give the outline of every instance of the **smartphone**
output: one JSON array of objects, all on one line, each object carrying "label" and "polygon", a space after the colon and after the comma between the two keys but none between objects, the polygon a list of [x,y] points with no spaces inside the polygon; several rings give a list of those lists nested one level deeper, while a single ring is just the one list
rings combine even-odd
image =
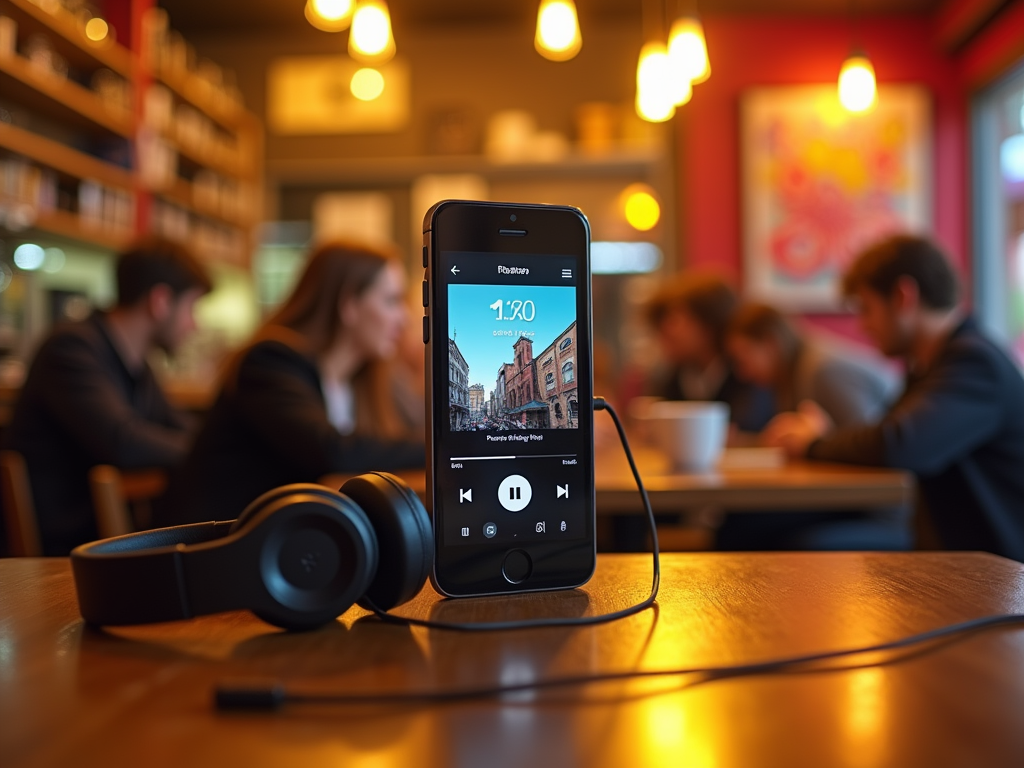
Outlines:
[{"label": "smartphone", "polygon": [[434,525],[435,556],[432,584],[443,595],[455,597],[572,588],[588,582],[596,564],[593,424],[590,226],[581,210],[565,206],[443,200],[428,211],[424,221],[424,340],[426,344],[427,494]]}]

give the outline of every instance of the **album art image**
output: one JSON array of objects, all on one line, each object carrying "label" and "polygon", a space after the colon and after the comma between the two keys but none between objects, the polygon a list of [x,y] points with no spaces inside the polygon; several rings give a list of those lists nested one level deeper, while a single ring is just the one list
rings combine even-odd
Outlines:
[{"label": "album art image", "polygon": [[455,284],[449,286],[449,399],[450,429],[454,431],[493,431],[578,428],[576,287]]}]

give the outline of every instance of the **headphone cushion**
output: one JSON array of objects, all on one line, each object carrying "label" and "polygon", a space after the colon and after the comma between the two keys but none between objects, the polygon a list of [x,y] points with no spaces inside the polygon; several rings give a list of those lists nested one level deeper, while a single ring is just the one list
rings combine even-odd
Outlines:
[{"label": "headphone cushion", "polygon": [[[365,594],[381,610],[389,610],[415,597],[425,584],[433,566],[433,534],[429,516],[416,494],[399,478],[388,473],[372,472],[352,478],[342,486],[341,492],[357,503],[367,515],[377,535],[379,559],[376,576]],[[369,608],[362,600],[359,605]]]},{"label": "headphone cushion", "polygon": [[[289,629],[311,629],[332,621],[366,593],[374,579],[378,564],[377,538],[373,525],[358,503],[345,495],[320,485],[293,484],[268,491],[249,505],[232,525],[230,535],[256,536],[259,543],[259,570],[266,597],[249,606],[257,616],[271,624]],[[314,558],[311,565],[305,558]]]}]

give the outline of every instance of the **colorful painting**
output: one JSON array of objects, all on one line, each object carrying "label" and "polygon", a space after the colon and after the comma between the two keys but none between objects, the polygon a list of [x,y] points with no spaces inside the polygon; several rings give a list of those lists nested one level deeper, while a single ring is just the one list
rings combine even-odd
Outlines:
[{"label": "colorful painting", "polygon": [[911,86],[881,86],[875,106],[863,114],[850,113],[839,104],[836,85],[759,88],[744,94],[741,112],[743,167],[745,273],[748,293],[787,310],[832,311],[842,308],[837,284],[847,264],[865,247],[890,234],[903,231],[927,231],[930,226],[930,108],[925,90]]}]

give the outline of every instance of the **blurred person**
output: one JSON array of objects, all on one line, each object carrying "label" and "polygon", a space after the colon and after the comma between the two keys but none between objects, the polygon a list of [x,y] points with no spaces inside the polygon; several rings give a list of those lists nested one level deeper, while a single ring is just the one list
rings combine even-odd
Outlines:
[{"label": "blurred person", "polygon": [[257,333],[253,343],[238,354],[228,370],[220,392],[188,458],[173,480],[166,501],[157,512],[162,524],[233,518],[262,493],[286,483],[316,482],[327,474],[422,467],[426,461],[422,430],[407,422],[396,402],[394,381],[386,364],[398,355],[409,319],[404,269],[392,255],[359,245],[333,241],[315,249],[292,294]]},{"label": "blurred person", "polygon": [[97,538],[96,520],[88,482],[89,469],[98,464],[111,464],[121,469],[170,468],[185,458],[191,435],[186,418],[169,405],[146,358],[157,348],[171,354],[195,328],[193,309],[197,299],[212,289],[207,271],[183,245],[157,238],[140,240],[118,257],[116,268],[117,302],[108,312],[97,311],[85,320],[56,327],[36,352],[4,439],[5,447],[20,452],[25,458],[44,551],[46,555],[67,555],[73,547]]},{"label": "blurred person", "polygon": [[795,411],[804,400],[816,403],[837,427],[873,422],[883,414],[896,393],[895,379],[881,364],[850,344],[840,340],[801,333],[789,319],[775,308],[765,304],[750,303],[740,307],[728,330],[727,347],[734,371],[739,379],[770,389],[773,393],[776,407],[781,411]]},{"label": "blurred person", "polygon": [[890,238],[861,254],[843,278],[844,294],[854,300],[864,332],[884,354],[904,360],[908,369],[903,393],[887,412],[873,424],[832,429],[820,409],[807,408],[779,419],[772,427],[771,441],[786,448],[792,456],[899,468],[915,472],[924,509],[923,543],[959,550],[983,550],[1024,561],[1024,379],[1012,360],[958,304],[958,280],[944,253],[929,240],[907,235]]},{"label": "blurred person", "polygon": [[667,368],[654,381],[647,394],[669,400],[706,400],[721,401],[730,405],[730,420],[741,432],[760,432],[775,414],[772,394],[767,388],[738,380],[725,354],[726,333],[737,307],[737,298],[732,288],[720,277],[712,273],[690,272],[675,277],[654,294],[647,307],[648,320],[657,333]]},{"label": "blurred person", "polygon": [[[776,413],[770,389],[738,380],[725,353],[726,333],[738,305],[736,293],[723,278],[712,272],[691,271],[672,277],[651,298],[646,306],[648,323],[655,329],[663,355],[665,365],[644,394],[652,397],[677,401],[720,401],[729,405],[731,428],[730,443],[745,442],[747,433],[759,433]],[[613,521],[615,548],[620,551],[642,551],[647,549],[647,524],[638,516],[617,516]],[[656,522],[660,525],[678,521],[679,515],[657,515]]]}]

